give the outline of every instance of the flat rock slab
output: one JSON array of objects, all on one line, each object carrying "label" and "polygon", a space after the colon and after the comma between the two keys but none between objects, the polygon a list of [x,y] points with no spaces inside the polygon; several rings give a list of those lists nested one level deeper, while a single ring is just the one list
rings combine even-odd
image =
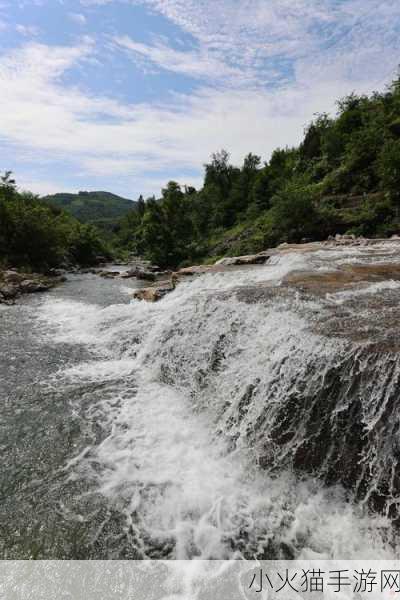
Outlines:
[{"label": "flat rock slab", "polygon": [[252,265],[261,265],[267,263],[271,255],[271,252],[265,253],[264,252],[253,255],[248,255],[236,257],[227,257],[219,260],[214,264],[217,266],[229,266]]}]

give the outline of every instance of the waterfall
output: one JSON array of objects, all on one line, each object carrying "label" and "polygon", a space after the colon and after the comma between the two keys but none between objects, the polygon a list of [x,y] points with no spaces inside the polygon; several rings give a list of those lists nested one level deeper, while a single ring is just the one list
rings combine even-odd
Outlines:
[{"label": "waterfall", "polygon": [[359,248],[324,248],[308,252],[283,251],[264,266],[212,273],[182,283],[157,305],[135,301],[103,307],[75,299],[50,298],[41,306],[39,318],[57,344],[80,343],[89,350],[91,359],[58,371],[56,379],[71,389],[84,385],[103,386],[86,408],[86,422],[101,424],[104,434],[72,457],[65,468],[70,478],[89,480],[91,493],[100,494],[121,517],[118,533],[134,550],[133,557],[204,558],[387,558],[394,555],[399,506],[400,481],[398,315],[397,243],[385,243]]}]

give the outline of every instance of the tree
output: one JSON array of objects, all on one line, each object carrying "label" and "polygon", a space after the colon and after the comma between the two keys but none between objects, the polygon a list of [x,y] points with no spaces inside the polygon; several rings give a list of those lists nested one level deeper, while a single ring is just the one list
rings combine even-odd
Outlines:
[{"label": "tree", "polygon": [[142,219],[144,215],[145,211],[145,202],[142,195],[140,195],[137,201],[137,207],[136,209],[140,220],[141,219]]},{"label": "tree", "polygon": [[313,189],[302,181],[293,180],[274,196],[273,201],[272,215],[274,227],[281,241],[296,243],[300,242],[304,238],[318,238],[319,232],[319,219],[317,211],[315,207]]},{"label": "tree", "polygon": [[16,182],[12,175],[12,171],[5,171],[4,175],[0,176],[0,188],[3,195],[8,200],[12,198],[16,192],[17,188],[16,187]]},{"label": "tree", "polygon": [[92,264],[100,254],[105,255],[107,251],[97,232],[94,228],[87,228],[61,209],[49,205],[32,194],[18,192],[15,181],[11,177],[11,173],[7,172],[0,180],[0,259],[4,262],[17,266],[39,270],[58,266],[65,261],[71,261],[75,264]]},{"label": "tree", "polygon": [[396,206],[397,212],[400,207],[400,140],[388,140],[383,147],[380,153],[378,167],[381,180],[381,187],[389,193]]},{"label": "tree", "polygon": [[251,153],[246,156],[241,170],[233,184],[226,207],[226,213],[225,222],[230,225],[244,217],[243,214],[249,206],[252,200],[252,193],[261,160],[262,159],[258,156]]}]

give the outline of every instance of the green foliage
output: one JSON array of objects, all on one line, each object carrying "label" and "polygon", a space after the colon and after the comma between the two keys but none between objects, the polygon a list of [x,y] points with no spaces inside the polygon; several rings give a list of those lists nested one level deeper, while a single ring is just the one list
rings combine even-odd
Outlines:
[{"label": "green foliage", "polygon": [[182,191],[177,184],[169,184],[161,199],[148,201],[121,221],[119,236],[121,245],[142,253],[163,266],[173,266],[195,260],[207,261],[212,256],[253,252],[281,242],[299,242],[304,239],[318,240],[337,233],[351,232],[370,236],[389,235],[399,231],[400,195],[400,78],[383,93],[374,93],[371,97],[351,95],[338,102],[338,112],[335,118],[320,113],[306,129],[300,148],[281,148],[274,151],[269,161],[262,166],[260,157],[249,153],[240,169],[231,165],[228,153],[224,150],[212,155],[210,163],[206,164],[203,188],[197,191],[192,188]]},{"label": "green foliage", "polygon": [[176,266],[191,256],[191,246],[193,238],[193,225],[189,215],[187,194],[183,193],[179,185],[171,180],[166,188],[162,190],[162,202],[157,202],[153,199],[148,202],[143,217],[140,232],[140,242],[145,251],[146,257],[162,267],[171,266]]},{"label": "green foliage", "polygon": [[92,227],[83,225],[59,208],[51,206],[29,193],[19,193],[16,188],[15,181],[11,179],[11,174],[7,172],[1,179],[0,186],[0,255],[2,263],[17,266],[22,266],[38,270],[43,270],[63,264],[77,264],[86,265],[95,264],[99,256],[108,254],[96,230]]},{"label": "green foliage", "polygon": [[313,187],[305,183],[304,179],[298,180],[294,179],[275,195],[272,202],[271,216],[273,229],[276,231],[276,236],[279,241],[283,241],[291,243],[299,243],[304,238],[317,239],[320,235],[320,217],[315,207],[315,201],[316,193]]},{"label": "green foliage", "polygon": [[[374,93],[370,97],[353,94],[339,101],[336,117],[319,114],[306,129],[303,141],[298,148],[277,148],[265,164],[253,153],[248,154],[239,169],[231,164],[228,152],[222,150],[213,155],[205,168],[203,187],[198,191],[193,188],[182,188],[175,182],[169,182],[159,199],[151,198],[145,202],[141,196],[136,203],[102,192],[82,192],[77,195],[59,194],[47,199],[71,212],[82,221],[89,224],[97,223],[104,230],[111,231],[119,253],[133,252],[144,256],[163,267],[171,267],[230,254],[254,252],[281,242],[299,242],[304,239],[319,240],[333,234],[350,232],[371,236],[389,235],[399,232],[400,212],[400,78],[383,93]],[[71,260],[91,262],[103,247],[95,231],[85,225],[79,225],[62,211],[56,212],[34,198],[17,194],[14,182],[9,172],[1,179],[0,240],[1,257],[11,252],[22,261],[28,257],[38,263],[52,261],[56,262],[67,255]]]},{"label": "green foliage", "polygon": [[380,152],[378,169],[381,180],[381,188],[389,192],[396,205],[398,205],[400,197],[400,140],[388,140],[384,145]]}]

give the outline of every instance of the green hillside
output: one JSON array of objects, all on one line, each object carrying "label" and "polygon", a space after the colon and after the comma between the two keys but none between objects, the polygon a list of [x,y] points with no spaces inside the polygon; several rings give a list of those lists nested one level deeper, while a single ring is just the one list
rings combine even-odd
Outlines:
[{"label": "green hillside", "polygon": [[136,202],[130,200],[108,192],[100,191],[89,192],[81,191],[77,194],[65,193],[59,193],[44,197],[43,200],[65,210],[73,216],[83,223],[94,225],[106,231],[110,231],[118,220],[127,214],[130,210],[136,206]]},{"label": "green hillside", "polygon": [[120,246],[146,257],[160,266],[175,267],[179,265],[211,260],[221,256],[251,253],[286,242],[293,243],[323,239],[339,233],[370,237],[386,237],[400,233],[400,76],[382,93],[375,92],[369,96],[353,94],[337,102],[337,115],[319,114],[305,129],[303,142],[297,147],[277,148],[263,165],[260,157],[249,152],[241,166],[231,165],[227,151],[217,152],[205,167],[203,186],[198,190],[171,182],[164,188],[159,202],[151,198],[122,219],[117,231]]}]

